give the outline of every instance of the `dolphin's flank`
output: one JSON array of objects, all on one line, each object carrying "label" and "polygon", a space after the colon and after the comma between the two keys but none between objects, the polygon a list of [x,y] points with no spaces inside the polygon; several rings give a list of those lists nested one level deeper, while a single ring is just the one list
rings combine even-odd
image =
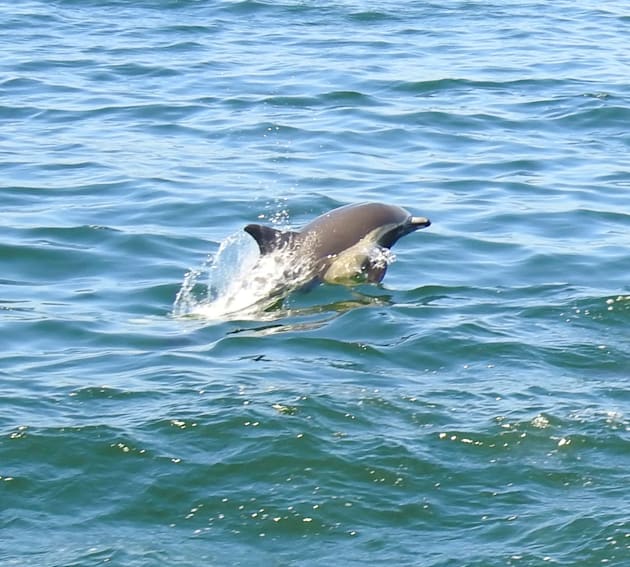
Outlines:
[{"label": "dolphin's flank", "polygon": [[428,218],[411,215],[406,209],[393,205],[378,203],[360,203],[337,208],[316,218],[298,231],[281,231],[261,224],[249,224],[243,229],[257,241],[262,256],[278,250],[288,250],[297,255],[308,269],[312,279],[332,283],[343,283],[353,281],[381,282],[387,269],[387,262],[373,256],[378,247],[389,249],[403,236],[431,224]]}]

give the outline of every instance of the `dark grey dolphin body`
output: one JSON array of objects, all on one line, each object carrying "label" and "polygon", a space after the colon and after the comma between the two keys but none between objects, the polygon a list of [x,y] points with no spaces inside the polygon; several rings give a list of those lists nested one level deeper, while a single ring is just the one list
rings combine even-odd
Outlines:
[{"label": "dark grey dolphin body", "polygon": [[377,283],[383,279],[388,265],[382,254],[380,258],[373,253],[378,251],[378,247],[389,249],[403,236],[431,224],[426,217],[415,217],[402,207],[378,203],[361,203],[341,207],[324,214],[307,224],[299,231],[281,231],[261,224],[249,224],[243,229],[257,241],[262,256],[278,250],[287,250],[306,267],[308,278],[315,282],[344,283],[362,281]]}]

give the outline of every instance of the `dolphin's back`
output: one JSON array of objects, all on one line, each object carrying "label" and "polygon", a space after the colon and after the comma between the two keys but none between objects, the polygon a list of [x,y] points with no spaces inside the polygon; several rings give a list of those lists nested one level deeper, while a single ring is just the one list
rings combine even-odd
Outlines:
[{"label": "dolphin's back", "polygon": [[306,225],[300,232],[300,238],[309,241],[314,257],[320,257],[337,254],[352,247],[362,239],[375,231],[386,232],[390,229],[405,222],[411,216],[406,210],[400,207],[378,203],[360,203],[341,207],[318,217]]}]

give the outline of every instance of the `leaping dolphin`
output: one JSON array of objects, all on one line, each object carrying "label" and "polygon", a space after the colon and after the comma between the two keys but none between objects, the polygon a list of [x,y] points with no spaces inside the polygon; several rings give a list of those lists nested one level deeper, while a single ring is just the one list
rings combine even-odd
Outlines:
[{"label": "leaping dolphin", "polygon": [[262,256],[278,250],[287,250],[295,254],[307,271],[307,280],[315,282],[341,283],[358,282],[379,283],[384,277],[387,267],[386,258],[374,253],[384,249],[389,249],[402,237],[416,230],[427,227],[431,224],[429,218],[412,216],[406,209],[392,205],[371,202],[342,206],[316,218],[298,231],[282,231],[261,224],[249,224],[243,229],[257,241]]}]

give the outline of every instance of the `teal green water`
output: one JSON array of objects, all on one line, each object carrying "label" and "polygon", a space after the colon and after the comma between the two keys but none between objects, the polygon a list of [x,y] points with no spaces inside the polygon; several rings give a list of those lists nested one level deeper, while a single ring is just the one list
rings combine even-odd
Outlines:
[{"label": "teal green water", "polygon": [[[0,564],[17,566],[382,565],[457,566],[626,565],[630,564],[630,12],[626,2],[382,2],[377,6],[359,0],[327,4],[305,1],[61,1],[1,2],[0,47]],[[397,204],[434,221],[431,227],[399,241],[395,260],[381,286],[320,286],[308,293],[292,293],[263,316],[206,317],[178,312],[176,300],[191,270],[199,273],[190,301],[203,307],[212,265],[222,242],[250,222],[275,221],[298,227],[330,209],[368,199]]]}]

